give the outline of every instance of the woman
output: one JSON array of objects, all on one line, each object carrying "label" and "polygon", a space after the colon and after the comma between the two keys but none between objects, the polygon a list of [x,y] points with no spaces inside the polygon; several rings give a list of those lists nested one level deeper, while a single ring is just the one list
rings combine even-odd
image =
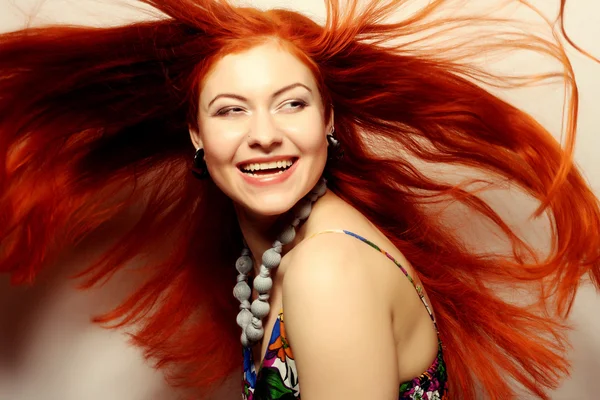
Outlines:
[{"label": "woman", "polygon": [[[244,398],[364,399],[403,398],[476,398],[476,384],[493,400],[515,396],[511,378],[542,399],[568,369],[564,320],[582,275],[589,274],[599,284],[600,214],[598,202],[570,160],[570,147],[565,152],[534,119],[473,83],[493,78],[456,59],[457,52],[427,49],[426,39],[408,39],[411,34],[425,34],[442,1],[436,1],[400,23],[383,23],[403,2],[371,3],[361,10],[354,2],[343,8],[330,1],[325,28],[294,12],[237,8],[221,2],[191,1],[147,1],[171,18],[113,28],[50,27],[10,33],[0,37],[0,102],[2,254],[0,269],[11,273],[15,283],[31,281],[38,270],[111,220],[133,209],[141,210],[132,226],[106,254],[92,262],[85,274],[88,287],[106,279],[133,259],[147,263],[148,281],[116,310],[96,320],[121,326],[142,321],[134,339],[159,366],[168,368],[174,383],[205,389],[239,365],[239,340],[244,351]],[[419,160],[475,167],[515,183],[541,202],[539,212],[547,210],[553,221],[553,252],[541,258],[483,200],[464,188],[436,180],[417,169]],[[430,205],[447,199],[460,202],[489,219],[511,245],[512,254],[482,254],[468,249],[441,221]],[[529,285],[537,300],[527,307],[506,303],[489,285]],[[529,36],[530,42],[563,56],[562,48]],[[437,26],[461,27],[464,17],[441,20]],[[568,133],[572,141],[576,117],[573,105]]]}]

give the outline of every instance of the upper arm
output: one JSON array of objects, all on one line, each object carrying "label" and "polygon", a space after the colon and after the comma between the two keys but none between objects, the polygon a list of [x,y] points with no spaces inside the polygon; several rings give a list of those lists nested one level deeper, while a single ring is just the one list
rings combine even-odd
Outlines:
[{"label": "upper arm", "polygon": [[300,380],[303,400],[343,399],[347,400],[360,399],[397,399],[399,386],[395,345],[390,307],[370,274],[368,263],[363,262],[357,251],[353,250],[353,239],[338,235],[327,235],[303,244],[287,269],[283,284],[283,300],[285,315],[286,332],[293,351]]}]

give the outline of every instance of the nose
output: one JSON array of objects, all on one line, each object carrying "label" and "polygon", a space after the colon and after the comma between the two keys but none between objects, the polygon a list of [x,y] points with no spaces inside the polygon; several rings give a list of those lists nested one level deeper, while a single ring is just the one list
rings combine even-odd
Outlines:
[{"label": "nose", "polygon": [[276,125],[272,115],[268,111],[256,113],[249,128],[248,137],[248,143],[250,147],[260,147],[269,150],[282,143],[282,133]]}]

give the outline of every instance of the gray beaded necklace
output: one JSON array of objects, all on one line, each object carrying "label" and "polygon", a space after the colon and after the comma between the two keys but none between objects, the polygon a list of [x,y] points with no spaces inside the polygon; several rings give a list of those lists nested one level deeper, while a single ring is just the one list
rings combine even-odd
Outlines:
[{"label": "gray beaded necklace", "polygon": [[315,187],[292,208],[295,217],[292,223],[286,228],[282,232],[273,243],[272,247],[264,252],[259,274],[253,281],[253,287],[259,294],[257,299],[250,304],[252,290],[248,284],[248,275],[253,267],[253,262],[245,242],[241,255],[236,262],[236,268],[238,272],[237,281],[233,291],[234,297],[240,301],[240,310],[236,319],[237,323],[242,329],[241,342],[244,347],[252,347],[264,337],[264,330],[262,320],[270,313],[269,296],[273,284],[270,270],[277,268],[281,261],[282,246],[290,243],[294,240],[297,227],[308,218],[312,210],[312,204],[326,192],[326,180],[322,177]]}]

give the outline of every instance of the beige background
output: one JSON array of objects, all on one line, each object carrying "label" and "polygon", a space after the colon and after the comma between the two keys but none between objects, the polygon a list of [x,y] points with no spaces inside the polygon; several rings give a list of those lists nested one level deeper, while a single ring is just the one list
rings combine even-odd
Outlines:
[{"label": "beige background", "polygon": [[[125,336],[119,332],[104,330],[89,323],[90,315],[105,310],[121,298],[131,283],[124,280],[115,280],[103,289],[83,293],[75,291],[66,277],[85,261],[86,253],[61,263],[61,267],[41,276],[34,288],[9,288],[6,277],[0,277],[0,400],[159,400],[176,399],[177,392],[165,386],[161,375],[145,364],[138,350],[127,345]],[[7,31],[22,28],[26,23],[41,24],[51,22],[64,22],[100,25],[116,24],[144,17],[139,11],[113,0],[0,0],[0,31]],[[574,366],[572,376],[551,397],[556,400],[596,399],[600,390],[600,297],[588,286],[581,290],[572,314],[575,329],[572,333],[573,349],[570,355]],[[581,92],[580,125],[576,154],[576,159],[596,192],[600,194],[600,110],[597,105],[600,94],[600,66],[578,54],[570,52]],[[570,0],[567,16],[567,28],[576,42],[600,58],[600,2],[596,0]],[[558,137],[560,130],[561,87],[555,86],[503,94],[515,103],[533,114]],[[287,7],[306,12],[319,18],[323,16],[324,8],[321,0],[255,1],[259,7]],[[217,399],[239,398],[239,382],[236,374]],[[534,4],[550,15],[556,11],[559,0],[534,0]],[[508,62],[508,68],[518,71],[530,64],[531,60],[517,57]],[[102,247],[97,245],[88,250],[93,253]]]}]

